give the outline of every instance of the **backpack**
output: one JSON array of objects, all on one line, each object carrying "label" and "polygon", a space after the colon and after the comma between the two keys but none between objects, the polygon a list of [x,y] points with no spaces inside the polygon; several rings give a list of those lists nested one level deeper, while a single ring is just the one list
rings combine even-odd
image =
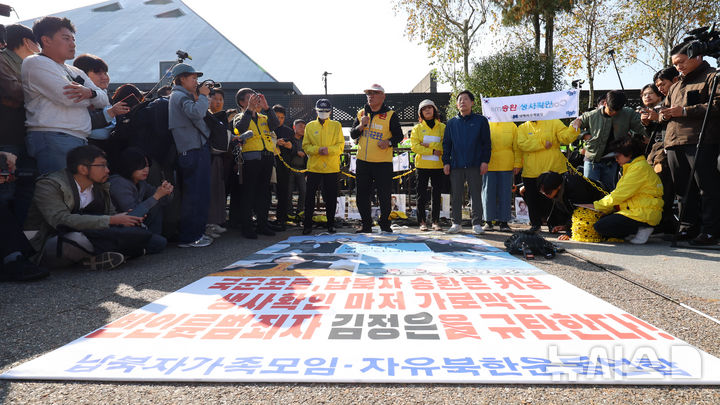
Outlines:
[{"label": "backpack", "polygon": [[527,259],[533,259],[536,254],[544,257],[547,259],[551,259],[555,257],[557,253],[562,252],[566,249],[561,248],[546,240],[543,237],[531,232],[526,231],[524,232],[513,233],[504,243],[508,252],[512,254],[521,254]]}]

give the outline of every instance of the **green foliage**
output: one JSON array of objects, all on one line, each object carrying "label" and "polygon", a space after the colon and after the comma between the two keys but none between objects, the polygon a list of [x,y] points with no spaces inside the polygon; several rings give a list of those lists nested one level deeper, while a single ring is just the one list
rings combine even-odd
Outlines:
[{"label": "green foliage", "polygon": [[[500,52],[481,59],[473,67],[469,79],[464,82],[465,88],[476,94],[476,103],[474,110],[480,112],[480,96],[489,97],[499,97],[555,91],[561,89],[565,84],[562,78],[562,69],[555,61],[538,54],[532,47],[521,47]],[[457,94],[463,89],[458,89],[453,92],[447,114],[448,118],[455,116],[457,111],[454,101]]]}]

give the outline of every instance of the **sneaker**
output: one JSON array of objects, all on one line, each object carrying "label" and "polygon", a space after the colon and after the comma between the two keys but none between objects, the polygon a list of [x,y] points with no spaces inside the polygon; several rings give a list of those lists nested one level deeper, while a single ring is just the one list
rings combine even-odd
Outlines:
[{"label": "sneaker", "polygon": [[217,224],[208,224],[209,227],[212,227],[213,232],[216,233],[221,234],[227,231],[227,229]]},{"label": "sneaker", "polygon": [[492,222],[485,222],[485,223],[482,227],[483,230],[486,231],[492,231],[494,230]]},{"label": "sneaker", "polygon": [[499,231],[504,232],[512,232],[512,230],[509,226],[507,222],[500,222],[499,225]]},{"label": "sneaker", "polygon": [[540,225],[532,225],[528,232],[533,233],[537,233],[539,232],[541,228]]},{"label": "sneaker", "polygon": [[382,225],[380,226],[381,232],[392,233],[393,233],[393,231],[390,225]]},{"label": "sneaker", "polygon": [[4,264],[4,268],[2,272],[0,272],[0,281],[10,281],[23,282],[39,280],[46,277],[50,274],[48,270],[42,267],[36,265],[23,256],[19,256],[16,260]]},{"label": "sneaker", "polygon": [[477,235],[485,234],[484,233],[483,226],[482,226],[478,224],[473,226],[473,232]]},{"label": "sneaker", "polygon": [[428,231],[428,228],[426,224],[425,223],[421,223],[419,227],[419,230],[422,231]]},{"label": "sneaker", "polygon": [[696,246],[710,246],[718,244],[717,238],[710,234],[704,233],[700,233],[696,238],[692,239],[689,243]]},{"label": "sneaker", "polygon": [[210,229],[206,229],[205,233],[203,234],[206,236],[213,239],[217,239],[220,238],[221,234],[220,233],[216,233],[214,230]]},{"label": "sneaker", "polygon": [[360,228],[356,229],[355,233],[372,233],[372,228],[370,227],[363,226]]},{"label": "sneaker", "polygon": [[452,225],[447,231],[447,233],[452,234],[460,233],[462,230],[462,226],[459,224],[452,224]]},{"label": "sneaker", "polygon": [[652,233],[654,229],[653,227],[639,227],[637,232],[635,236],[631,239],[629,241],[630,243],[635,244],[645,244]]},{"label": "sneaker", "polygon": [[110,270],[117,267],[125,262],[125,256],[118,252],[104,252],[104,253],[88,258],[84,259],[82,264],[87,267],[91,270],[95,271],[102,270]]},{"label": "sneaker", "polygon": [[442,229],[439,223],[433,223],[432,226],[432,230],[435,231],[442,231]]},{"label": "sneaker", "polygon": [[181,248],[196,247],[204,247],[208,246],[212,244],[213,240],[212,238],[205,235],[202,236],[202,237],[197,240],[193,242],[187,243],[181,243],[177,245],[177,246]]}]

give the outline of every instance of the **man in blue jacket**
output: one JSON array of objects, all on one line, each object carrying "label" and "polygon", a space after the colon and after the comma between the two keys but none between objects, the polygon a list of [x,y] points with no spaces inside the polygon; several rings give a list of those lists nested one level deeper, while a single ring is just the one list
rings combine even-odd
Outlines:
[{"label": "man in blue jacket", "polygon": [[469,90],[464,90],[457,95],[456,104],[460,114],[448,121],[443,138],[443,152],[444,174],[450,175],[451,187],[451,203],[452,225],[447,233],[459,233],[462,229],[462,209],[464,197],[464,187],[467,182],[471,198],[473,233],[482,235],[483,231],[481,224],[482,212],[481,194],[482,186],[482,177],[488,170],[488,164],[491,154],[491,142],[489,125],[487,119],[482,115],[472,113],[475,97]]}]

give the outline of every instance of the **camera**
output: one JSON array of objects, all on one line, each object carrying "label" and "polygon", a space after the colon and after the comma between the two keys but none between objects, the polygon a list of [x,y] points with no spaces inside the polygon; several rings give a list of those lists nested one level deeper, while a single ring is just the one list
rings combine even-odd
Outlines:
[{"label": "camera", "polygon": [[192,60],[192,58],[187,52],[180,50],[176,51],[176,53],[178,57],[178,63],[183,63],[185,59],[188,59]]},{"label": "camera", "polygon": [[715,29],[716,24],[714,23],[709,27],[703,27],[695,29],[689,32],[687,37],[683,41],[683,43],[692,42],[688,50],[688,57],[692,58],[699,55],[704,55],[716,58],[716,59],[720,58],[720,31]]},{"label": "camera", "polygon": [[196,91],[200,92],[199,91],[199,89],[204,86],[208,87],[211,91],[217,89],[221,89],[222,87],[221,83],[214,82],[214,81],[210,79],[206,79],[208,80],[205,80],[199,84],[198,85]]}]

